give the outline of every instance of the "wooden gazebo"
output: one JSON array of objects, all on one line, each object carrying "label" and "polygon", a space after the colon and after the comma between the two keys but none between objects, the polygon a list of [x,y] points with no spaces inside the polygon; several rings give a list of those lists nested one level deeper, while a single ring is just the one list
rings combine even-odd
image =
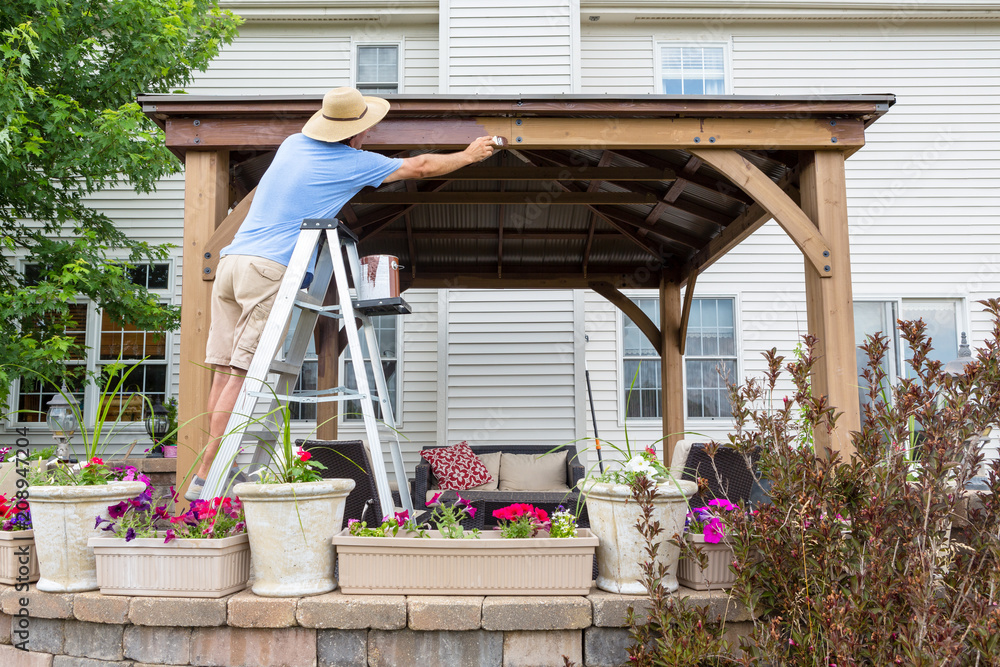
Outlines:
[{"label": "wooden gazebo", "polygon": [[[859,428],[844,160],[863,146],[865,129],[895,103],[892,94],[813,97],[478,97],[480,98],[392,96],[390,114],[372,130],[364,148],[398,156],[461,149],[479,135],[501,135],[510,145],[486,162],[435,180],[396,183],[359,193],[338,216],[360,235],[362,254],[394,254],[406,268],[404,287],[441,288],[593,288],[632,318],[661,355],[663,433],[684,431],[682,359],[688,313],[699,274],[773,217],[803,253],[809,330],[821,341],[813,388],[844,412],[831,438],[817,433],[817,443],[848,454],[851,431]],[[149,95],[138,98],[145,112],[165,130],[166,144],[186,165],[179,418],[183,422],[205,413],[211,374],[201,366],[209,323],[209,296],[219,249],[228,243],[246,212],[250,193],[283,139],[296,132],[320,105],[320,97],[204,97],[184,95]],[[338,336],[330,330],[320,340],[320,387],[337,385]],[[636,287],[660,290],[660,327],[655,326],[619,289]],[[181,430],[182,451],[198,451],[208,431],[206,415]],[[323,428],[320,437],[335,438],[335,420]],[[667,440],[667,460],[678,435]]]}]

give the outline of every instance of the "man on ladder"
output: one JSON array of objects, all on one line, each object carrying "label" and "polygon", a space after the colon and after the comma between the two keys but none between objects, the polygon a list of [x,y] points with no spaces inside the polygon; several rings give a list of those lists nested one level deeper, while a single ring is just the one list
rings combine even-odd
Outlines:
[{"label": "man on ladder", "polygon": [[[351,87],[336,88],[325,95],[322,107],[304,126],[301,133],[290,136],[283,142],[259,184],[245,221],[229,246],[223,249],[212,291],[212,321],[205,358],[215,371],[207,408],[211,416],[209,437],[200,466],[184,495],[190,501],[198,498],[217,452],[279,286],[305,219],[333,218],[362,187],[402,180],[435,177],[486,159],[493,153],[493,137],[479,137],[462,152],[447,154],[426,154],[400,160],[361,150],[368,130],[385,117],[390,107],[385,99],[363,95]],[[305,281],[311,280],[313,257]]]}]

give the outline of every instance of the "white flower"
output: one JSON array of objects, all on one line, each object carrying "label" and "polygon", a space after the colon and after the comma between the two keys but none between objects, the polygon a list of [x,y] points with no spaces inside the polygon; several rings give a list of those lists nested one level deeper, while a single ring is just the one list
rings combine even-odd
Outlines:
[{"label": "white flower", "polygon": [[652,477],[656,475],[656,471],[652,464],[645,458],[641,455],[635,455],[625,464],[624,469],[628,472],[632,472],[649,477]]}]

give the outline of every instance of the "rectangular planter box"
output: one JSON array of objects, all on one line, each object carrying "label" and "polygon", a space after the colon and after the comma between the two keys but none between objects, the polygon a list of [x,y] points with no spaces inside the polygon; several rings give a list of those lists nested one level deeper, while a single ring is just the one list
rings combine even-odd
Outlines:
[{"label": "rectangular planter box", "polygon": [[706,543],[702,535],[687,534],[685,539],[701,548],[708,558],[707,569],[700,568],[698,562],[682,557],[678,564],[677,578],[680,585],[695,590],[723,590],[732,587],[735,582],[736,574],[729,568],[734,556],[732,548],[727,542],[713,543]]},{"label": "rectangular planter box", "polygon": [[[24,531],[0,531],[0,583],[11,585],[36,582],[39,578],[39,566],[35,550],[33,529]],[[23,547],[28,547],[27,579],[18,579],[21,575],[21,568],[24,564],[21,560]]]},{"label": "rectangular planter box", "polygon": [[346,529],[332,538],[338,554],[340,588],[346,594],[467,595],[586,595],[592,586],[593,559],[599,539],[587,529],[579,529],[577,538],[555,538],[505,539],[496,531],[483,532],[479,539],[442,539],[437,531],[429,531],[430,538],[403,537],[353,537]]},{"label": "rectangular planter box", "polygon": [[150,538],[138,538],[126,543],[124,538],[91,537],[88,543],[94,550],[97,567],[97,578],[102,594],[113,595],[217,598],[245,589],[250,571],[250,553],[247,533],[221,539],[177,539],[165,544],[162,537]]}]

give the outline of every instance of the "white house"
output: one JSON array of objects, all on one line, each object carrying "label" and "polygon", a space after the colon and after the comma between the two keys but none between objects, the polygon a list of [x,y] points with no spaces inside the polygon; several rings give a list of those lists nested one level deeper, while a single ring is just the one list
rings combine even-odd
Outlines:
[{"label": "white house", "polygon": [[[927,320],[939,360],[956,358],[962,331],[975,347],[989,331],[977,300],[1000,294],[1000,145],[1000,1],[903,3],[851,0],[818,3],[795,0],[517,0],[491,3],[480,0],[299,0],[224,0],[222,4],[246,18],[239,37],[187,91],[198,94],[321,94],[333,87],[350,84],[372,94],[544,95],[813,95],[894,93],[898,102],[866,135],[866,146],[847,162],[856,339],[891,328],[896,318]],[[626,423],[630,441],[644,445],[660,438],[657,360],[649,345],[613,305],[591,290],[408,290],[413,315],[381,322],[382,355],[391,377],[405,460],[412,469],[423,446],[456,442],[563,442],[593,436],[583,368],[590,370],[600,438],[624,445]],[[761,352],[774,347],[789,357],[806,328],[802,255],[776,223],[769,223],[699,277],[692,309],[685,365],[686,431],[722,438],[731,424],[719,364],[736,380],[762,372]],[[180,297],[183,177],[177,176],[146,197],[115,189],[93,200],[135,238],[178,246],[169,261],[142,276],[170,302]],[[151,338],[109,330],[93,307],[83,303],[79,322],[92,349],[84,362],[95,368],[137,341],[152,346]],[[180,335],[173,333],[159,358],[146,361],[142,381],[148,394],[177,395]],[[895,339],[889,370],[904,374],[905,351]],[[655,293],[629,293],[656,321]],[[340,437],[363,436],[360,421],[343,420]],[[46,440],[44,428],[28,425],[35,444]],[[7,424],[0,443],[13,442],[12,424]],[[27,405],[33,398],[20,391],[17,400]],[[639,361],[642,369],[626,403]],[[313,427],[303,418],[302,436]]]}]

